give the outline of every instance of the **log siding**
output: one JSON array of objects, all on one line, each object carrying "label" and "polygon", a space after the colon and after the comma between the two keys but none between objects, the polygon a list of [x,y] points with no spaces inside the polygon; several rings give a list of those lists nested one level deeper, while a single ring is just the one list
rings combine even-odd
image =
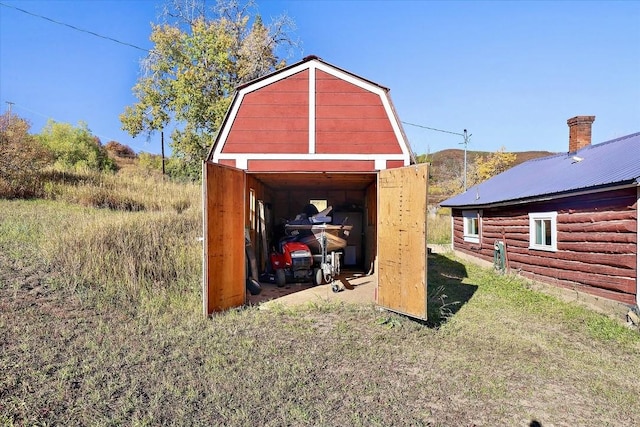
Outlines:
[{"label": "log siding", "polygon": [[[628,304],[636,304],[638,253],[638,204],[637,188],[625,189],[589,194],[523,205],[497,208],[483,208],[480,223],[480,243],[464,242],[462,209],[453,209],[453,244],[455,249],[493,262],[495,240],[505,240],[509,266],[512,271],[519,271],[523,276],[543,282],[578,290]],[[557,251],[553,252],[530,249],[529,213],[557,212]]]}]

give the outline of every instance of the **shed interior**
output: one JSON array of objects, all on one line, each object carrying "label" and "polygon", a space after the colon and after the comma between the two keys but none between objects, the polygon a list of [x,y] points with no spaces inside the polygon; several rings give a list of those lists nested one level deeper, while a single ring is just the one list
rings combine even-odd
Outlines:
[{"label": "shed interior", "polygon": [[[274,240],[268,240],[279,218],[292,219],[311,201],[321,202],[333,207],[332,218],[340,223],[348,217],[347,224],[361,223],[358,231],[349,235],[356,240],[347,240],[346,249],[352,248],[352,258],[345,252],[344,266],[347,273],[374,273],[374,259],[377,282],[375,297],[381,307],[421,319],[427,319],[426,259],[427,165],[420,165],[367,172],[311,172],[299,173],[249,172],[223,165],[205,163],[203,168],[204,180],[203,312],[208,316],[214,312],[240,306],[246,303],[247,274],[249,265],[251,274],[264,272]],[[242,236],[250,233],[256,257],[250,251],[246,257],[245,240]],[[280,269],[276,273],[276,284],[281,283]],[[308,279],[307,275],[298,275],[299,279]],[[265,278],[272,283],[271,277]]]},{"label": "shed interior", "polygon": [[[245,226],[249,231],[261,274],[267,267],[269,253],[277,242],[277,229],[279,225],[295,218],[308,203],[313,203],[322,208],[322,202],[333,208],[330,215],[334,224],[343,223],[354,226],[347,239],[347,245],[342,254],[342,265],[346,268],[363,271],[371,271],[376,249],[376,227],[377,173],[293,172],[248,172],[246,183]],[[261,212],[259,200],[265,208]]]}]

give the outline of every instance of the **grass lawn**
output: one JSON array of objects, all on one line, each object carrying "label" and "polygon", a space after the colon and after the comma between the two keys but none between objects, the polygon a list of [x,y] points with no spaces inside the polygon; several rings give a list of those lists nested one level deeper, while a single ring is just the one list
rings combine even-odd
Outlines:
[{"label": "grass lawn", "polygon": [[[170,257],[180,256],[191,276],[179,276],[180,267],[163,265],[168,274],[146,283],[142,277],[118,290],[118,281],[92,274],[90,280],[70,279],[74,270],[84,271],[88,262],[99,265],[94,253],[84,258],[87,251],[127,251],[106,236],[116,232],[133,236],[131,245],[145,238],[136,227],[125,226],[121,221],[139,221],[150,234],[157,223],[166,227],[182,218],[198,218],[197,206],[178,212],[132,212],[125,215],[105,210],[91,210],[60,202],[0,202],[0,425],[154,425],[375,426],[408,425],[441,426],[529,426],[534,420],[543,426],[640,426],[640,335],[613,320],[580,307],[531,290],[523,280],[496,274],[446,255],[432,255],[429,260],[430,321],[424,324],[372,307],[323,303],[264,311],[254,307],[231,311],[207,320],[201,317],[198,271],[188,263],[200,264],[190,230],[181,231],[185,240],[158,241],[157,245],[188,245],[187,250],[166,249]],[[112,228],[97,230],[110,245],[93,249],[88,223],[96,219]],[[135,271],[148,269],[122,253],[122,257],[105,256],[110,263],[123,262]],[[77,241],[66,233],[83,223]],[[138,257],[165,256],[159,253],[147,255],[141,248]],[[67,247],[55,244],[56,239],[66,242]],[[115,269],[104,276],[118,277]]]}]

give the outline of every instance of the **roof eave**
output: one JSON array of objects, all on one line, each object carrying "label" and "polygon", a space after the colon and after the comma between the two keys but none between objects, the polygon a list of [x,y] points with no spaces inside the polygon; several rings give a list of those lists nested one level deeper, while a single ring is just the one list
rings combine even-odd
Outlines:
[{"label": "roof eave", "polygon": [[278,74],[299,66],[304,63],[314,61],[320,62],[330,67],[352,76],[365,82],[380,88],[389,93],[390,89],[384,86],[339,67],[332,64],[314,55],[310,55],[303,58],[302,60],[292,64],[250,81],[244,83],[236,87],[236,91],[240,91],[242,89],[255,84],[276,74]]},{"label": "roof eave", "polygon": [[217,132],[213,143],[206,157],[206,161],[212,161],[214,153],[219,142],[221,134],[220,130],[224,129],[230,117],[230,112],[236,102],[239,95],[239,90],[236,90],[225,114],[223,121],[219,127]]},{"label": "roof eave", "polygon": [[569,197],[610,191],[632,187],[636,187],[640,186],[640,177],[634,179],[610,184],[604,184],[599,186],[595,186],[588,189],[574,189],[574,190],[536,196],[532,197],[517,199],[506,200],[483,204],[464,204],[456,205],[443,203],[439,206],[460,209],[482,209],[498,207],[514,206],[546,201]]}]

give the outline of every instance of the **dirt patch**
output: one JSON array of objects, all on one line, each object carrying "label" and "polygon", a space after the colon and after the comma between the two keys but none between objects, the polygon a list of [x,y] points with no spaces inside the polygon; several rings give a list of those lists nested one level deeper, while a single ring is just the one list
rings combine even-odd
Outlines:
[{"label": "dirt patch", "polygon": [[288,295],[303,291],[315,287],[310,283],[297,283],[287,284],[283,287],[279,287],[273,283],[262,282],[261,285],[262,290],[259,295],[255,295],[247,294],[247,300],[249,305],[258,305],[265,302],[284,297]]}]

